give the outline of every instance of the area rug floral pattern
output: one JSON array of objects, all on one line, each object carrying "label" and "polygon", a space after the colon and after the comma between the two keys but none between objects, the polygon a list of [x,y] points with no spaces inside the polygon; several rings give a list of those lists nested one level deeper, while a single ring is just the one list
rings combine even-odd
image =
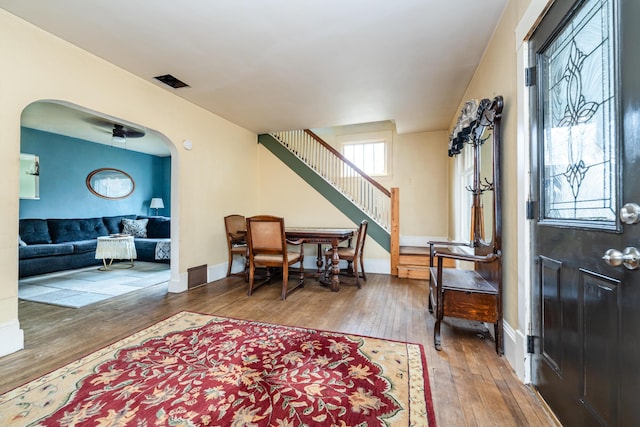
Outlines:
[{"label": "area rug floral pattern", "polygon": [[5,394],[0,397],[0,425],[65,426],[292,426],[435,426],[424,351],[421,345],[226,318],[186,312],[181,313]]}]

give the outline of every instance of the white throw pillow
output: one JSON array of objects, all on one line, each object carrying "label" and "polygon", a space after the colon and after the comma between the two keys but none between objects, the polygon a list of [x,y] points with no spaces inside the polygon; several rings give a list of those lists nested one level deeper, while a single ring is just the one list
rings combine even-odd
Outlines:
[{"label": "white throw pillow", "polygon": [[122,219],[123,227],[123,234],[129,234],[135,237],[140,237],[147,238],[147,227],[148,219],[130,220],[132,219]]}]

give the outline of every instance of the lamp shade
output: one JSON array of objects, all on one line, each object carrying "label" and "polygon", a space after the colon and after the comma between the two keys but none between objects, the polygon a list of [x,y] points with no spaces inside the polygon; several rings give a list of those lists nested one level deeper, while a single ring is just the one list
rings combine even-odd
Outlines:
[{"label": "lamp shade", "polygon": [[164,208],[164,204],[162,198],[152,198],[150,204],[150,208],[153,209],[160,209]]}]

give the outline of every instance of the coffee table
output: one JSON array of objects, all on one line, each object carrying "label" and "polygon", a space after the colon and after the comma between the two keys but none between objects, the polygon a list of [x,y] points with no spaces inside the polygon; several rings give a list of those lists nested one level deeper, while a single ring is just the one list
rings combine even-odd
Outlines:
[{"label": "coffee table", "polygon": [[[137,257],[133,236],[127,235],[129,236],[102,236],[97,238],[96,259],[102,259],[103,263],[103,267],[100,267],[99,270],[106,271],[111,267],[114,259],[125,260],[129,260],[130,264],[125,268],[132,268],[134,265],[134,261]],[[109,259],[108,265],[107,263],[107,259]]]}]

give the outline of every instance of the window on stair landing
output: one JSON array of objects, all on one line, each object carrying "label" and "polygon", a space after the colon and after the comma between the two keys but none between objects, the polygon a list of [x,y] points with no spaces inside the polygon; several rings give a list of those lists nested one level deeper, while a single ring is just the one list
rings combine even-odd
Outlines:
[{"label": "window on stair landing", "polygon": [[390,174],[389,160],[391,149],[391,132],[383,131],[385,132],[374,132],[365,134],[347,135],[341,136],[337,139],[341,145],[342,154],[350,161],[369,176],[386,176]]}]

